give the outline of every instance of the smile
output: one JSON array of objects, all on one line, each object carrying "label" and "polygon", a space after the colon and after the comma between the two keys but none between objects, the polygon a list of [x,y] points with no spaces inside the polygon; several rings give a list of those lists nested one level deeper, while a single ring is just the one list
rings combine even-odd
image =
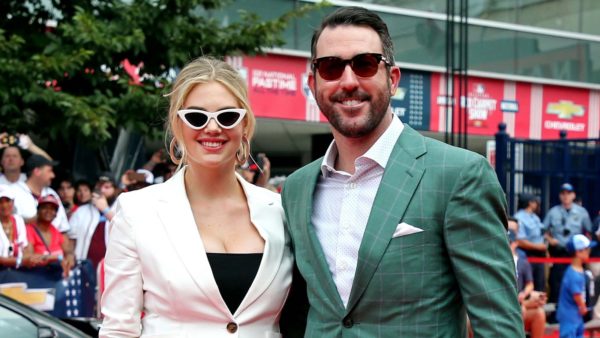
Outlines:
[{"label": "smile", "polygon": [[203,147],[210,148],[217,148],[221,147],[224,143],[225,142],[209,141],[200,141],[200,143]]}]

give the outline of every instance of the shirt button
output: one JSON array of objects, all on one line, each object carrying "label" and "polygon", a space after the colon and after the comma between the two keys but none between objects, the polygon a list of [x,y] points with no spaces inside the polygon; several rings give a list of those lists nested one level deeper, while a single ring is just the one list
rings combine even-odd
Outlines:
[{"label": "shirt button", "polygon": [[346,268],[346,264],[345,266],[344,262],[339,262],[338,265],[338,270],[345,270]]},{"label": "shirt button", "polygon": [[237,331],[238,327],[237,323],[231,322],[227,324],[226,328],[228,332],[233,334],[234,333]]},{"label": "shirt button", "polygon": [[354,324],[353,319],[348,317],[343,320],[343,326],[347,328],[351,328],[353,325]]}]

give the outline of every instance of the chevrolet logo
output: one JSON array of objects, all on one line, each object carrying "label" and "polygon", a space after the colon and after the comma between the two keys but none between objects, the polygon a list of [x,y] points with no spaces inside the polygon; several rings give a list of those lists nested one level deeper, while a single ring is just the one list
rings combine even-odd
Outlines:
[{"label": "chevrolet logo", "polygon": [[559,103],[552,102],[548,104],[546,113],[551,114],[558,115],[558,118],[565,119],[571,119],[575,116],[583,116],[585,112],[584,106],[575,104],[571,101],[565,100],[559,100]]}]

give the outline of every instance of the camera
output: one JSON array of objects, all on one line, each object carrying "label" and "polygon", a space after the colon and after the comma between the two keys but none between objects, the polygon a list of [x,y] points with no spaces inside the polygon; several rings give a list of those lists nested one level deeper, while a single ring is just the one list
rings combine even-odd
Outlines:
[{"label": "camera", "polygon": [[0,143],[3,144],[10,146],[14,146],[18,145],[19,141],[19,138],[17,134],[5,134],[7,135],[3,135],[0,139]]}]

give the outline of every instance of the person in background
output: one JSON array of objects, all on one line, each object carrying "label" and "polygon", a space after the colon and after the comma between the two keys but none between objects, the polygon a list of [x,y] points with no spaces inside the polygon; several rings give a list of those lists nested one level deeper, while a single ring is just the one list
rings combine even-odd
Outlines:
[{"label": "person in background", "polygon": [[[519,248],[527,254],[527,257],[547,257],[547,244],[545,243],[544,236],[545,227],[537,214],[539,207],[539,197],[530,194],[524,193],[519,196],[518,203],[518,210],[513,217],[518,220],[519,228],[517,237]],[[534,282],[534,289],[537,291],[545,291],[546,287],[545,265],[542,263],[531,263]]]},{"label": "person in background", "polygon": [[172,160],[182,167],[169,181],[122,194],[118,199],[105,261],[105,287],[101,307],[104,318],[99,337],[138,337],[143,336],[228,338],[281,337],[279,319],[291,285],[293,260],[284,225],[284,216],[279,195],[248,183],[234,171],[237,166],[245,163],[249,155],[255,119],[249,104],[246,82],[234,68],[222,61],[202,56],[185,66],[173,84],[168,115],[168,133],[172,138],[170,153]]},{"label": "person in background", "polygon": [[60,201],[52,195],[47,195],[39,198],[37,208],[38,210],[36,219],[26,225],[28,241],[32,247],[34,256],[42,263],[37,265],[46,265],[55,262],[59,262],[63,270],[63,276],[68,277],[70,270],[75,264],[75,258],[72,251],[72,246],[66,241],[61,233],[54,227],[52,223],[61,205]]},{"label": "person in background", "polygon": [[75,183],[76,197],[76,205],[80,206],[84,204],[90,203],[92,198],[92,184],[86,180],[79,180]]},{"label": "person in background", "polygon": [[392,111],[390,102],[400,83],[400,70],[394,62],[394,47],[386,24],[376,13],[361,7],[341,7],[329,14],[313,34],[311,50],[311,66],[307,83],[320,109],[330,124],[334,139],[323,157],[298,170],[287,178],[281,194],[298,269],[306,281],[309,304],[306,337],[465,337],[467,313],[476,337],[512,338],[524,336],[521,311],[517,298],[514,263],[506,237],[506,199],[495,173],[487,160],[478,154],[425,137],[400,120]]},{"label": "person in background", "polygon": [[541,292],[534,290],[534,282],[531,265],[527,260],[527,256],[519,253],[517,249],[519,245],[517,233],[519,232],[520,226],[516,219],[509,218],[508,223],[518,230],[512,230],[512,226],[509,226],[508,236],[512,254],[515,261],[516,269],[518,297],[519,303],[521,304],[524,327],[529,334],[529,338],[543,338],[545,332],[546,318],[544,307],[546,303],[546,296],[545,292]]},{"label": "person in background", "polygon": [[25,182],[27,178],[26,174],[22,172],[22,168],[25,163],[23,157],[21,150],[27,150],[32,154],[36,154],[46,158],[49,162],[53,159],[42,149],[35,144],[27,134],[20,134],[10,135],[6,132],[2,132],[0,135],[0,149],[2,152],[0,164],[2,167],[2,173],[0,173],[0,184],[5,184],[9,185],[18,182]]},{"label": "person in background", "polygon": [[[573,236],[579,234],[590,234],[592,229],[591,221],[587,210],[574,202],[576,195],[574,187],[569,183],[563,183],[560,187],[559,199],[561,203],[553,207],[547,212],[543,222],[546,229],[545,236],[548,243],[548,250],[551,257],[569,257],[572,255],[566,250],[567,245]],[[563,264],[555,264],[550,268],[549,283],[550,292],[549,299],[550,302],[557,302],[559,293],[561,281],[565,270],[567,269],[567,265]]]},{"label": "person in background", "polygon": [[106,172],[100,175],[94,189],[92,196],[92,203],[106,218],[109,222],[114,216],[115,211],[114,209],[116,200],[121,192],[111,173]]},{"label": "person in background", "polygon": [[0,185],[0,223],[1,227],[0,232],[0,270],[4,268],[20,268],[21,266],[30,267],[40,263],[32,259],[33,248],[28,244],[26,228],[23,218],[13,213],[14,202],[14,194],[10,187]]},{"label": "person in background", "polygon": [[70,218],[72,214],[78,207],[75,203],[75,189],[72,181],[68,178],[63,178],[60,182],[57,192],[59,196],[65,210],[68,218]]},{"label": "person in background", "polygon": [[136,170],[130,169],[125,171],[121,178],[121,185],[125,191],[131,191],[140,189],[148,186],[154,183],[154,176],[152,172],[146,169],[141,168]]},{"label": "person in background", "polygon": [[260,153],[256,155],[257,160],[254,164],[252,157],[247,163],[242,166],[238,170],[242,176],[247,181],[260,187],[267,187],[270,177],[271,165],[270,161],[264,153]]},{"label": "person in background", "polygon": [[572,254],[572,262],[565,271],[561,284],[556,316],[559,323],[560,337],[577,338],[584,338],[584,323],[583,316],[588,312],[588,308],[586,304],[586,290],[585,286],[586,280],[583,266],[589,259],[590,249],[597,243],[591,243],[587,237],[581,234],[576,234],[569,239],[567,250]]},{"label": "person in background", "polygon": [[97,268],[101,260],[105,257],[106,249],[108,243],[110,226],[110,220],[114,215],[114,205],[120,191],[116,186],[111,174],[109,173],[103,173],[98,179],[91,203],[81,205],[73,214],[70,220],[72,231],[68,234],[74,241],[74,251],[76,258],[82,260],[89,259],[94,267]]}]

